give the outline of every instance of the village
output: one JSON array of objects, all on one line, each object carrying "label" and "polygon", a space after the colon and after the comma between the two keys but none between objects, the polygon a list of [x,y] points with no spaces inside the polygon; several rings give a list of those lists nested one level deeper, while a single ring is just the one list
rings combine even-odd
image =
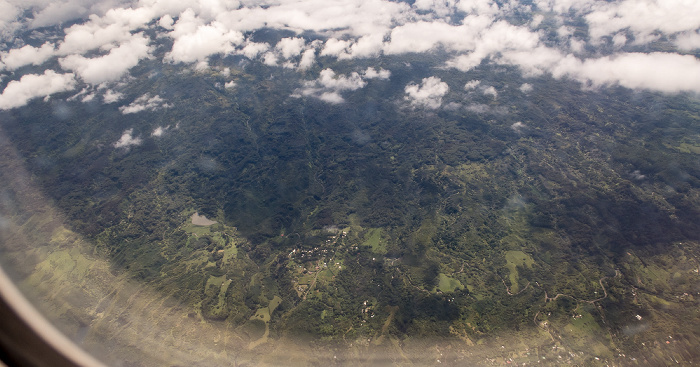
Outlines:
[{"label": "village", "polygon": [[[290,262],[290,267],[293,267],[293,273],[296,277],[295,288],[299,297],[305,299],[313,289],[318,279],[328,282],[335,278],[338,271],[342,270],[344,260],[341,258],[347,248],[341,240],[347,236],[347,231],[339,231],[335,234],[321,243],[323,244],[310,248],[305,248],[301,245],[293,249],[288,255]],[[357,245],[353,248],[357,249]]]}]

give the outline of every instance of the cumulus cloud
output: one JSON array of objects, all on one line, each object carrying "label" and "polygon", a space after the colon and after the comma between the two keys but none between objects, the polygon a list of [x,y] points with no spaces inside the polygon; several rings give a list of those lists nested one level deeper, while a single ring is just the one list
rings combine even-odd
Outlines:
[{"label": "cumulus cloud", "polygon": [[30,21],[29,26],[33,28],[43,27],[56,25],[73,20],[79,19],[93,14],[98,15],[102,15],[112,9],[126,3],[126,1],[120,0],[104,0],[100,1],[88,0],[60,0],[56,1],[27,1],[25,6],[34,6],[34,17]]},{"label": "cumulus cloud", "polygon": [[108,104],[116,102],[122,99],[123,98],[123,94],[122,93],[109,89],[111,90],[108,90],[104,93],[103,98],[104,103]]},{"label": "cumulus cloud", "polygon": [[148,94],[146,94],[134,100],[130,105],[119,107],[120,111],[124,114],[128,114],[135,113],[143,111],[153,111],[158,109],[167,108],[171,107],[171,105],[166,103],[160,96],[156,95],[152,97]]},{"label": "cumulus cloud", "polygon": [[363,58],[374,57],[380,55],[384,47],[383,36],[382,34],[369,34],[371,35],[366,35],[360,38],[349,46],[345,52],[338,55],[338,59],[344,59]]},{"label": "cumulus cloud", "polygon": [[148,44],[149,40],[141,34],[135,36],[130,40],[111,50],[108,54],[93,58],[87,58],[81,55],[69,55],[59,60],[61,67],[75,72],[86,82],[92,84],[97,84],[105,82],[118,80],[128,72],[128,70],[137,65],[140,60],[149,57],[151,49]]},{"label": "cumulus cloud", "polygon": [[588,59],[583,61],[567,59],[568,63],[564,64],[560,72],[596,86],[615,84],[634,89],[653,89],[665,92],[695,91],[700,92],[700,65],[700,60],[692,55],[683,55],[664,53],[653,53],[649,54],[635,53],[629,53],[595,59]]},{"label": "cumulus cloud", "polygon": [[478,80],[472,80],[466,83],[465,84],[464,89],[466,90],[470,90],[474,89],[479,86],[481,82]]},{"label": "cumulus cloud", "polygon": [[596,87],[611,85],[619,85],[633,89],[648,89],[671,93],[686,91],[700,92],[700,86],[697,82],[700,78],[700,59],[690,55],[682,55],[671,53],[624,53],[592,59],[580,59],[572,55],[567,55],[556,50],[541,48],[531,53],[507,53],[503,55],[503,61],[519,66],[528,74],[536,75],[547,71],[557,78],[568,77],[579,81],[589,86]]},{"label": "cumulus cloud", "polygon": [[90,100],[95,97],[94,96],[94,95],[89,88],[83,88],[81,91],[76,94],[72,96],[67,98],[66,101],[72,101],[76,100],[80,98],[83,99],[87,97],[85,96],[91,96],[93,97],[88,99]]},{"label": "cumulus cloud", "polygon": [[477,32],[472,34],[473,30],[469,29],[470,33],[461,32],[463,36],[471,39],[471,44],[464,41],[455,44],[452,48],[456,51],[467,51],[447,61],[447,65],[462,71],[468,71],[478,66],[487,58],[491,58],[504,52],[532,50],[540,44],[540,35],[523,26],[516,26],[504,21],[498,21],[491,24],[487,24],[482,28],[476,29]]},{"label": "cumulus cloud", "polygon": [[288,59],[297,56],[301,53],[305,46],[305,42],[303,38],[282,38],[276,45],[275,47],[280,53],[283,58]]},{"label": "cumulus cloud", "polygon": [[526,128],[526,125],[520,121],[517,121],[510,126],[515,132],[520,133]]},{"label": "cumulus cloud", "polygon": [[315,49],[307,49],[302,55],[301,59],[299,62],[298,68],[301,70],[306,70],[313,66],[315,62],[316,57],[316,53]]},{"label": "cumulus cloud", "polygon": [[244,47],[237,52],[243,55],[250,59],[255,59],[258,55],[267,51],[271,47],[266,43],[247,42]]},{"label": "cumulus cloud", "polygon": [[408,16],[411,11],[411,6],[405,3],[380,0],[347,0],[334,2],[330,4],[326,1],[320,0],[299,0],[295,1],[267,1],[265,9],[256,5],[228,11],[217,17],[233,28],[243,31],[259,29],[264,27],[291,30],[297,33],[301,33],[305,31],[322,32],[332,32],[344,33],[356,36],[372,34],[384,34],[397,22]]},{"label": "cumulus cloud", "polygon": [[344,100],[339,92],[356,90],[362,88],[367,84],[357,72],[353,72],[348,76],[338,75],[331,69],[325,69],[320,72],[319,77],[315,80],[305,82],[303,87],[299,93],[303,96],[309,96],[317,98],[330,103],[342,103]]},{"label": "cumulus cloud", "polygon": [[0,108],[5,110],[23,106],[33,99],[39,97],[46,97],[55,93],[73,90],[76,83],[74,74],[70,73],[64,74],[59,74],[51,70],[47,70],[42,74],[27,74],[21,77],[19,81],[15,80],[9,82],[0,96]]},{"label": "cumulus cloud", "polygon": [[621,32],[612,37],[612,42],[614,47],[618,49],[621,48],[626,45],[627,41],[628,41],[627,36],[623,33]]},{"label": "cumulus cloud", "polygon": [[110,48],[119,43],[127,41],[132,38],[130,28],[121,23],[103,24],[94,17],[93,20],[84,24],[76,24],[65,30],[66,35],[63,40],[59,45],[57,53],[62,55],[77,54],[82,54],[88,51],[100,48],[105,49]]},{"label": "cumulus cloud", "polygon": [[316,96],[318,98],[326,102],[334,104],[338,104],[344,102],[343,98],[338,92],[334,91],[330,91],[328,92],[324,92]]},{"label": "cumulus cloud", "polygon": [[589,32],[592,38],[598,39],[604,36],[614,34],[621,30],[626,29],[630,30],[638,40],[649,39],[655,32],[660,31],[670,35],[681,32],[694,31],[700,27],[700,2],[683,0],[623,0],[614,2],[596,2],[592,7],[592,11],[585,16],[589,27]]},{"label": "cumulus cloud", "polygon": [[173,29],[174,19],[168,14],[166,14],[159,19],[158,24],[160,26],[166,29],[171,30]]},{"label": "cumulus cloud", "polygon": [[405,87],[406,99],[410,101],[413,106],[418,106],[433,109],[439,108],[442,103],[442,98],[449,90],[448,85],[437,77],[429,77],[423,79],[420,85],[414,84],[410,84]]},{"label": "cumulus cloud", "polygon": [[354,72],[348,77],[343,75],[337,76],[335,72],[331,69],[325,69],[321,71],[319,78],[314,83],[323,87],[340,91],[347,90],[355,90],[363,87],[367,84],[362,79],[358,73]]},{"label": "cumulus cloud", "polygon": [[2,62],[8,70],[14,70],[20,67],[31,64],[34,65],[40,65],[50,58],[54,56],[55,48],[53,44],[48,42],[39,47],[34,47],[30,45],[26,45],[18,49],[13,49],[7,52],[1,52]]},{"label": "cumulus cloud", "polygon": [[[57,56],[63,68],[71,71],[89,84],[118,80],[143,59],[154,56],[150,45],[161,43],[151,37],[168,37],[173,40],[162,61],[193,64],[207,68],[210,56],[237,54],[271,65],[308,71],[317,61],[317,57],[337,58],[341,60],[413,53],[443,52],[448,55],[445,65],[461,71],[469,71],[485,63],[518,65],[527,77],[547,73],[557,77],[569,77],[593,86],[611,84],[662,91],[697,90],[678,77],[669,67],[680,67],[693,75],[697,59],[686,59],[671,50],[664,56],[650,54],[645,57],[619,51],[632,44],[638,45],[657,39],[666,40],[681,50],[690,51],[700,48],[700,2],[685,0],[535,0],[529,5],[515,1],[471,0],[417,0],[411,3],[385,0],[339,0],[331,3],[321,0],[267,0],[263,3],[246,1],[186,0],[177,2],[157,0],[60,0],[53,2],[34,0],[28,2],[0,0],[0,34],[6,42],[0,66],[12,71],[29,64],[40,65]],[[11,43],[17,30],[56,24],[82,18],[65,29],[63,39],[54,40],[39,47],[29,46],[12,49]],[[272,43],[255,42],[255,30],[272,29],[291,31],[296,34]],[[312,95],[330,102],[342,101],[342,91],[318,86]],[[587,37],[582,36],[570,26],[571,20],[586,21]],[[542,27],[551,26],[559,39],[554,47]],[[365,78],[384,78],[379,71],[360,73]],[[636,69],[650,70],[654,67],[662,72],[642,75]],[[610,46],[597,53],[588,52],[601,43]],[[623,66],[637,60],[641,65],[626,71]],[[511,20],[516,13],[528,21],[515,23]],[[601,75],[593,75],[592,67],[602,67]],[[321,39],[312,43],[307,37],[310,33]],[[33,15],[24,19],[19,17],[25,10]],[[664,80],[657,75],[670,76]]]},{"label": "cumulus cloud", "polygon": [[483,88],[483,91],[482,91],[484,95],[489,95],[495,98],[498,96],[498,93],[494,86],[491,86]]},{"label": "cumulus cloud", "polygon": [[675,43],[680,50],[688,51],[696,49],[700,49],[700,34],[697,30],[693,32],[685,32],[678,35],[675,40]]},{"label": "cumulus cloud", "polygon": [[386,80],[390,78],[391,74],[391,72],[382,68],[376,69],[372,67],[369,67],[364,71],[363,76],[367,79],[379,79]]},{"label": "cumulus cloud", "polygon": [[124,131],[124,132],[118,141],[112,145],[116,148],[128,148],[132,146],[139,145],[142,143],[142,139],[138,137],[133,137],[133,128],[132,128]]},{"label": "cumulus cloud", "polygon": [[174,26],[170,36],[174,38],[172,49],[165,57],[166,61],[180,62],[189,63],[206,60],[209,56],[216,54],[232,54],[235,50],[235,45],[243,43],[244,39],[243,34],[239,31],[228,29],[225,25],[220,22],[215,21],[209,24],[201,24],[202,20],[196,17],[192,9],[189,9],[181,14],[180,18]]},{"label": "cumulus cloud", "polygon": [[469,111],[480,114],[490,112],[490,110],[491,110],[489,106],[484,104],[471,104],[465,107]]},{"label": "cumulus cloud", "polygon": [[10,35],[19,28],[20,24],[17,20],[22,10],[20,7],[7,1],[0,1],[0,34],[6,35]]},{"label": "cumulus cloud", "polygon": [[523,83],[519,88],[520,91],[524,93],[528,93],[532,91],[533,90],[533,86],[531,84],[527,83]]},{"label": "cumulus cloud", "polygon": [[477,27],[461,25],[453,25],[441,22],[435,22],[422,21],[414,23],[409,23],[395,28],[391,31],[390,38],[391,40],[385,45],[384,50],[387,54],[398,54],[412,52],[420,53],[432,50],[439,45],[452,50],[464,50],[473,49],[476,44],[476,35],[485,25],[481,24]]},{"label": "cumulus cloud", "polygon": [[263,62],[265,65],[272,66],[277,66],[278,58],[278,57],[275,53],[271,52],[268,52],[263,55]]},{"label": "cumulus cloud", "polygon": [[342,54],[346,54],[349,47],[351,46],[352,42],[345,40],[340,40],[333,38],[326,40],[324,47],[321,51],[320,56],[334,56],[338,57]]},{"label": "cumulus cloud", "polygon": [[151,136],[157,137],[161,137],[169,128],[169,126],[163,127],[159,126],[153,130],[151,134]]},{"label": "cumulus cloud", "polygon": [[492,107],[488,105],[479,103],[473,103],[475,104],[470,104],[465,107],[466,110],[477,114],[494,114],[501,115],[507,113],[507,109],[501,106],[497,107]]}]

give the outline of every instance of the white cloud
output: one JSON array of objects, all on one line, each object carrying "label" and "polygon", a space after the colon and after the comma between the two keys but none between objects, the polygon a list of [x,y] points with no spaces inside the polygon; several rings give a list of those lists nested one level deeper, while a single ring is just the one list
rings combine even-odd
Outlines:
[{"label": "white cloud", "polygon": [[54,45],[48,42],[39,47],[35,47],[28,45],[26,45],[20,48],[1,53],[2,61],[7,69],[14,70],[20,67],[31,64],[34,65],[40,65],[50,58],[54,56],[55,52]]},{"label": "white cloud", "polygon": [[299,62],[298,68],[301,70],[306,70],[313,66],[315,62],[316,56],[315,57],[316,50],[314,49],[307,49],[302,55],[301,59]]},{"label": "white cloud", "polygon": [[135,100],[127,106],[123,106],[118,109],[124,114],[128,114],[135,113],[143,111],[153,111],[158,109],[167,108],[171,107],[171,105],[166,103],[160,96],[156,95],[152,97],[148,94],[145,94]]},{"label": "white cloud", "polygon": [[523,83],[519,88],[520,91],[524,93],[528,93],[532,91],[533,90],[533,86],[531,84],[527,83]]},{"label": "white cloud", "polygon": [[167,14],[163,16],[162,16],[158,22],[158,25],[166,29],[171,30],[175,27],[173,27],[174,22],[173,18],[168,14]]},{"label": "white cloud", "polygon": [[556,78],[569,77],[591,86],[596,87],[610,85],[619,85],[633,89],[647,89],[670,93],[685,91],[691,91],[700,92],[700,84],[696,82],[700,79],[700,60],[692,55],[682,55],[671,53],[622,53],[594,59],[580,59],[571,55],[567,55],[557,50],[542,47],[530,52],[513,52],[504,54],[501,61],[520,66],[527,75],[537,75],[547,71]]},{"label": "white cloud", "polygon": [[460,103],[454,102],[450,102],[443,106],[443,109],[453,111],[455,111],[460,109],[464,106]]},{"label": "white cloud", "polygon": [[484,95],[489,95],[493,97],[493,98],[497,98],[498,94],[497,90],[492,86],[487,87],[483,88],[483,91],[482,91]]},{"label": "white cloud", "polygon": [[585,48],[586,42],[582,40],[572,38],[570,39],[569,40],[569,47],[572,52],[577,54],[581,54],[585,52]]},{"label": "white cloud", "polygon": [[93,21],[83,24],[76,24],[65,30],[66,34],[63,40],[59,45],[57,53],[61,55],[78,54],[82,54],[91,50],[100,48],[104,49],[113,47],[116,44],[127,41],[132,38],[129,27],[119,23],[109,24],[103,24],[95,18]]},{"label": "white cloud", "polygon": [[624,0],[612,2],[596,2],[591,11],[585,17],[587,21],[591,38],[596,39],[608,35],[614,34],[621,30],[628,29],[635,34],[635,38],[643,40],[649,38],[654,32],[659,31],[670,34],[697,30],[700,26],[700,2],[689,0]]},{"label": "white cloud", "polygon": [[321,51],[320,56],[334,56],[338,57],[342,54],[346,54],[348,49],[353,42],[346,40],[340,40],[333,38],[326,40],[324,47]]},{"label": "white cloud", "polygon": [[261,43],[249,42],[238,52],[243,55],[250,59],[255,59],[258,55],[267,51],[271,47],[266,43]]},{"label": "white cloud", "polygon": [[207,59],[203,59],[205,60],[198,61],[194,66],[194,70],[198,72],[203,72],[209,69],[209,64]]},{"label": "white cloud", "polygon": [[241,44],[244,40],[243,34],[237,31],[228,29],[221,23],[216,21],[206,25],[198,24],[202,21],[197,19],[189,8],[175,24],[170,36],[174,38],[172,49],[165,57],[166,61],[181,62],[189,63],[193,62],[206,60],[209,56],[216,54],[232,54],[235,50],[235,46]]},{"label": "white cloud", "polygon": [[[657,39],[668,39],[681,50],[690,51],[700,48],[700,2],[691,0],[535,0],[531,6],[514,1],[472,0],[417,0],[411,5],[405,2],[384,0],[279,0],[251,1],[185,0],[176,2],[161,0],[60,0],[52,2],[45,0],[0,0],[0,39],[6,40],[4,49],[10,49],[17,30],[62,23],[72,19],[83,18],[64,30],[65,37],[39,47],[26,46],[3,53],[0,66],[12,70],[28,64],[40,65],[54,56],[60,57],[61,66],[90,84],[119,79],[132,67],[153,53],[147,45],[159,43],[149,39],[143,31],[148,28],[157,33],[155,37],[170,37],[173,41],[171,49],[165,51],[164,61],[191,63],[204,66],[212,55],[239,54],[272,65],[307,70],[315,64],[317,56],[351,59],[410,53],[427,53],[439,50],[449,54],[447,66],[466,72],[486,62],[519,65],[526,76],[550,73],[556,77],[568,77],[593,85],[616,84],[663,91],[693,90],[662,62],[669,62],[692,73],[697,62],[670,52],[664,57],[653,54],[643,57],[618,52],[627,45],[642,44]],[[246,41],[243,36],[264,28],[294,31],[296,36],[285,38],[274,44]],[[629,65],[634,58],[647,71],[654,66],[672,79],[663,80],[651,72],[644,76],[622,69],[619,65]],[[585,19],[590,38],[588,43],[569,26],[572,16]],[[597,45],[605,43],[616,52],[606,57],[582,58]],[[538,27],[553,26],[560,39],[557,48],[544,47],[547,33]],[[315,96],[326,94],[325,100],[338,101],[343,91],[321,89]],[[510,23],[514,10],[533,19],[525,24]],[[309,44],[305,34],[314,34],[325,40]],[[593,75],[590,65],[603,67],[601,75]],[[32,12],[32,17],[20,18],[24,11]],[[374,74],[365,72],[364,78],[372,78]]]},{"label": "white cloud", "polygon": [[510,126],[511,128],[512,129],[518,133],[521,133],[526,127],[526,125],[520,121],[517,121]]},{"label": "white cloud", "polygon": [[465,90],[470,90],[474,89],[479,86],[481,82],[478,80],[472,80],[468,82],[467,82],[464,87]]},{"label": "white cloud", "polygon": [[362,79],[358,73],[354,72],[348,77],[342,75],[338,76],[336,74],[332,69],[325,69],[320,72],[319,78],[314,83],[322,86],[326,88],[342,91],[343,90],[355,90],[363,87],[367,84]]},{"label": "white cloud", "polygon": [[300,92],[301,95],[315,97],[330,103],[340,103],[344,101],[340,93],[343,91],[352,91],[362,88],[367,84],[357,72],[353,72],[348,76],[338,75],[331,69],[325,69],[320,72],[319,77],[315,80],[305,82],[303,87]]},{"label": "white cloud", "polygon": [[557,34],[559,38],[567,38],[573,35],[574,34],[574,30],[572,27],[564,26],[560,26],[557,30]]},{"label": "white cloud", "polygon": [[487,113],[491,111],[490,107],[488,105],[482,104],[470,104],[465,108],[469,111],[479,114]]},{"label": "white cloud", "polygon": [[104,103],[108,104],[116,102],[122,99],[123,98],[123,94],[119,92],[111,90],[107,90],[103,95],[103,99]]},{"label": "white cloud", "polygon": [[538,27],[542,22],[545,18],[544,15],[540,14],[535,14],[537,15],[534,15],[530,23],[530,27],[533,28],[533,29]]},{"label": "white cloud", "polygon": [[435,13],[439,17],[446,17],[454,13],[456,9],[455,6],[458,1],[452,0],[416,0],[413,4],[414,7],[423,11],[429,11]]},{"label": "white cloud", "polygon": [[333,91],[334,92],[324,92],[319,95],[318,98],[324,101],[329,103],[336,104],[344,102],[344,100],[342,96],[337,92]]},{"label": "white cloud", "polygon": [[501,115],[507,113],[507,109],[501,106],[497,107],[492,107],[485,104],[475,103],[467,106],[464,108],[468,111],[479,114],[497,114]]},{"label": "white cloud", "polygon": [[406,99],[410,101],[412,105],[435,109],[439,108],[442,103],[442,97],[450,90],[447,84],[436,77],[423,78],[421,85],[410,84],[405,87]]},{"label": "white cloud", "polygon": [[4,1],[0,1],[0,34],[10,34],[18,28],[21,26],[17,20],[21,13],[22,9],[16,4],[12,4],[6,0]]},{"label": "white cloud", "polygon": [[5,110],[23,106],[30,100],[39,97],[46,97],[55,93],[73,90],[76,83],[73,73],[59,74],[51,70],[47,70],[42,74],[27,74],[21,77],[19,81],[15,80],[9,82],[0,96],[0,108]]},{"label": "white cloud", "polygon": [[447,62],[447,66],[455,68],[459,70],[466,71],[470,70],[480,65],[483,60],[505,52],[522,51],[528,51],[537,47],[540,43],[539,34],[530,30],[525,27],[515,26],[510,24],[505,21],[498,21],[482,29],[477,29],[477,32],[471,35],[467,33],[462,32],[462,36],[471,39],[471,43],[464,41],[460,43],[454,43],[450,46],[457,51],[467,51],[469,52],[456,56]]},{"label": "white cloud", "polygon": [[59,60],[61,67],[75,72],[86,82],[92,84],[97,84],[109,81],[115,81],[119,79],[133,67],[137,65],[140,60],[150,56],[151,47],[148,44],[150,40],[141,34],[137,34],[128,41],[113,49],[106,55],[93,58],[89,58],[79,55],[69,55]]},{"label": "white cloud", "polygon": [[268,52],[264,54],[263,58],[263,62],[265,65],[272,66],[277,66],[278,56],[274,53],[272,52]]},{"label": "white cloud", "polygon": [[468,13],[482,14],[487,15],[495,15],[499,13],[499,5],[495,1],[489,0],[469,0],[465,1],[463,0],[458,2],[457,7],[461,10]]},{"label": "white cloud", "polygon": [[259,7],[257,3],[238,9],[222,13],[216,18],[233,29],[248,31],[264,27],[291,30],[299,34],[305,31],[349,34],[356,37],[372,34],[385,34],[393,24],[406,18],[411,12],[409,4],[382,0],[341,0],[330,3],[323,0],[305,0],[277,1],[273,0],[265,2],[265,8]]},{"label": "white cloud", "polygon": [[51,26],[86,17],[91,14],[102,15],[106,13],[111,9],[119,6],[127,2],[122,0],[103,0],[99,1],[89,0],[68,0],[46,1],[37,0],[31,1],[20,1],[16,3],[20,3],[27,7],[32,7],[34,11],[33,19],[29,19],[29,26],[32,28]]},{"label": "white cloud", "polygon": [[462,25],[456,26],[441,22],[435,22],[421,21],[414,23],[410,23],[394,28],[391,32],[390,36],[391,40],[385,45],[384,50],[387,54],[397,54],[413,52],[420,53],[429,51],[434,49],[439,45],[452,50],[463,50],[474,49],[476,38],[474,37],[480,29]]},{"label": "white cloud", "polygon": [[89,92],[89,89],[87,88],[83,88],[81,91],[76,94],[72,96],[67,98],[66,101],[73,101],[85,95]]},{"label": "white cloud", "polygon": [[382,68],[378,70],[372,67],[369,67],[364,71],[363,76],[367,79],[378,79],[387,80],[391,77],[391,72]]},{"label": "white cloud", "polygon": [[112,145],[116,148],[129,148],[130,146],[139,145],[142,143],[142,139],[138,137],[133,137],[133,128],[132,128],[124,131],[124,132],[118,141]]},{"label": "white cloud", "polygon": [[700,49],[700,34],[697,30],[693,32],[686,32],[679,34],[676,38],[674,43],[676,44],[678,48],[682,50],[687,51],[698,49]]},{"label": "white cloud", "polygon": [[627,42],[627,36],[623,33],[621,32],[612,37],[613,46],[618,49],[624,46]]},{"label": "white cloud", "polygon": [[651,89],[671,93],[683,91],[691,91],[700,92],[700,60],[694,56],[665,53],[653,53],[649,54],[635,53],[629,53],[595,59],[588,59],[583,61],[567,58],[567,62],[562,65],[560,70],[554,70],[558,73],[562,73],[596,86],[618,84],[631,89]]},{"label": "white cloud", "polygon": [[571,11],[575,11],[579,12],[584,10],[589,9],[594,5],[597,0],[535,0],[534,2],[539,9],[542,10],[561,14],[568,13]]},{"label": "white cloud", "polygon": [[151,134],[151,136],[157,137],[161,137],[169,128],[170,127],[163,127],[159,126],[153,130]]},{"label": "white cloud", "polygon": [[539,76],[546,72],[555,68],[560,61],[567,55],[556,49],[540,46],[530,50],[512,50],[503,52],[496,62],[506,64],[518,65],[523,71],[526,76]]},{"label": "white cloud", "polygon": [[298,56],[302,51],[304,49],[305,43],[304,39],[300,38],[282,38],[276,45],[275,47],[281,54],[284,59],[289,59],[293,57]]},{"label": "white cloud", "polygon": [[229,81],[224,84],[224,87],[227,89],[235,88],[236,87],[236,83],[233,81]]},{"label": "white cloud", "polygon": [[339,59],[364,58],[378,56],[381,52],[384,45],[383,40],[383,34],[370,34],[360,38],[350,46],[348,48],[346,52],[338,56]]}]

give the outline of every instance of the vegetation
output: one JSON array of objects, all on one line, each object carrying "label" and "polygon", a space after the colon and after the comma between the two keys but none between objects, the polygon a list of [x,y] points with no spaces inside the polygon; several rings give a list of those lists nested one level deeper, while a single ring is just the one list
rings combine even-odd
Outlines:
[{"label": "vegetation", "polygon": [[[77,232],[115,270],[175,297],[206,322],[224,324],[246,336],[249,349],[293,334],[316,346],[406,345],[421,338],[456,341],[463,348],[504,335],[542,335],[574,361],[628,361],[632,357],[649,364],[667,364],[666,337],[674,335],[673,358],[697,363],[700,317],[697,311],[700,220],[700,167],[698,163],[700,104],[691,95],[668,96],[615,88],[583,92],[576,83],[542,78],[528,80],[535,90],[526,96],[515,88],[523,81],[516,70],[481,70],[479,75],[451,76],[455,85],[489,74],[502,88],[491,112],[475,113],[463,108],[426,111],[401,105],[405,82],[447,71],[430,68],[432,61],[386,57],[393,73],[390,81],[371,81],[363,91],[346,95],[346,103],[330,105],[316,99],[289,97],[299,85],[293,72],[252,64],[236,70],[236,59],[212,60],[212,64],[235,68],[235,90],[218,88],[224,77],[213,71],[206,74],[179,73],[177,66],[145,63],[136,68],[136,76],[160,70],[150,86],[135,85],[128,93],[135,98],[147,88],[166,88],[158,93],[173,103],[170,109],[124,117],[115,107],[67,102],[70,113],[59,119],[53,112],[64,101],[34,102],[27,108],[2,113],[2,126],[35,181],[67,218],[68,230],[52,234],[58,239]],[[40,264],[56,263],[65,271],[88,268],[81,254],[63,250],[50,253]],[[112,146],[129,127],[144,143],[124,149]],[[208,226],[193,225],[190,217],[195,211],[219,223]],[[37,266],[31,282],[52,276]],[[158,126],[170,127],[161,138],[149,135]],[[338,62],[333,68],[340,74],[352,66]],[[531,361],[534,351],[515,360]],[[511,128],[519,120],[525,128]]]}]

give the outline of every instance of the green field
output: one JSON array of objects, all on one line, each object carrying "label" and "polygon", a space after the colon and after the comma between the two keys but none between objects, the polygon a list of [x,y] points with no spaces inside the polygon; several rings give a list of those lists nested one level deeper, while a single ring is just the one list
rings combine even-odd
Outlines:
[{"label": "green field", "polygon": [[534,261],[531,256],[521,251],[506,251],[505,257],[507,264],[506,266],[510,271],[509,275],[510,287],[512,293],[516,293],[519,291],[520,287],[518,283],[519,281],[519,275],[517,270],[517,266],[521,266],[532,267]]},{"label": "green field", "polygon": [[386,241],[382,237],[382,228],[373,228],[368,230],[365,236],[365,241],[361,244],[364,246],[370,247],[373,253],[380,254],[386,254]]},{"label": "green field", "polygon": [[458,280],[454,278],[448,276],[443,273],[439,273],[439,282],[435,290],[446,293],[450,293],[456,290],[460,290],[464,289],[464,285]]}]

